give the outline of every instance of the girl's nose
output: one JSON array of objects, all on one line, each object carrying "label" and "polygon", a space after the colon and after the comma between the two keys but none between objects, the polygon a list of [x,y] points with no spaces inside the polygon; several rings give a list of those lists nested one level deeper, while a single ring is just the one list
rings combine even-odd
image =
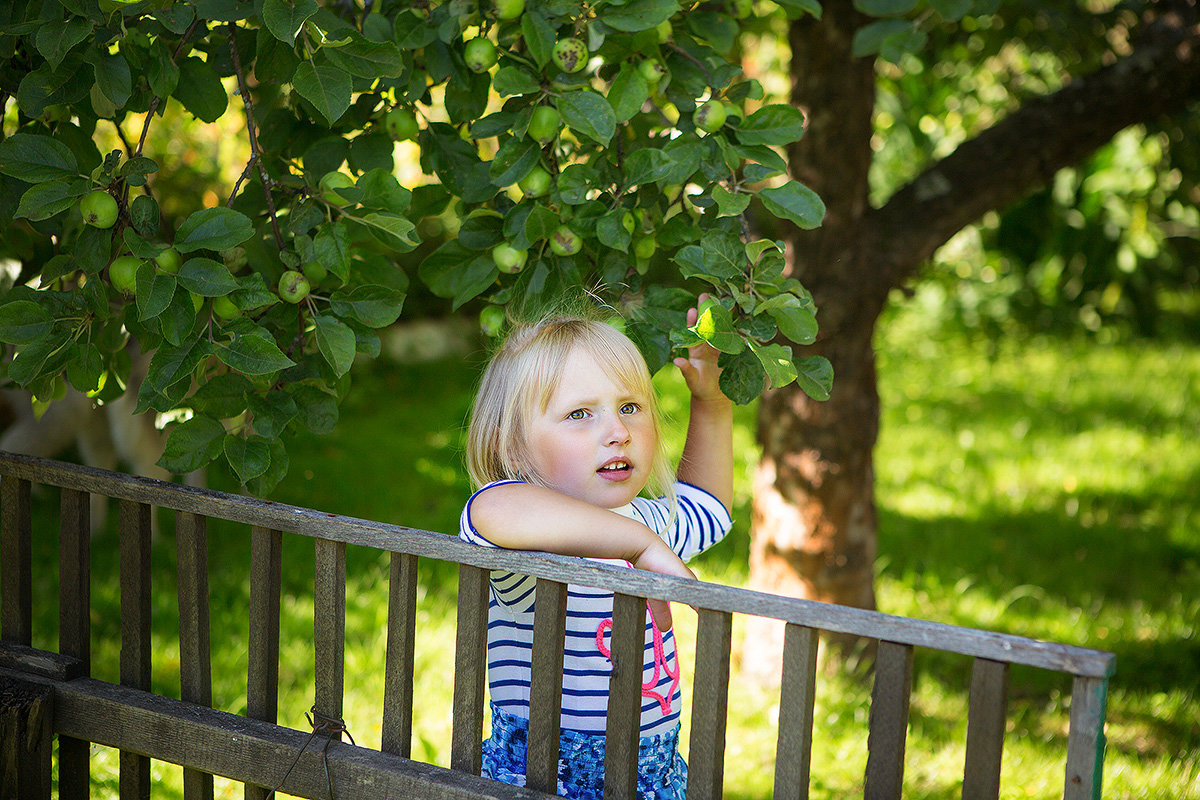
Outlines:
[{"label": "girl's nose", "polygon": [[625,444],[630,440],[630,436],[628,428],[621,419],[619,415],[613,415],[608,434],[609,444]]}]

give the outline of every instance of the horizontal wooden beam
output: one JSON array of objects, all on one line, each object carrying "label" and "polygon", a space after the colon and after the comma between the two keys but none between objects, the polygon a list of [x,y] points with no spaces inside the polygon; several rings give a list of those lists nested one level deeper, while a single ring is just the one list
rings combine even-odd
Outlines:
[{"label": "horizontal wooden beam", "polygon": [[243,496],[15,454],[0,452],[0,474],[265,528],[495,570],[511,571],[560,582],[599,588],[641,597],[681,602],[699,608],[773,618],[816,629],[1064,672],[1079,677],[1108,678],[1115,669],[1115,655],[1106,652],[817,602],[601,564],[550,554],[477,547],[445,534],[354,518]]},{"label": "horizontal wooden beam", "polygon": [[329,794],[324,764],[338,797],[436,797],[451,800],[547,800],[552,796],[337,741],[328,743],[303,732],[89,678],[65,682],[34,678],[0,669],[0,677],[20,677],[54,686],[54,732],[240,781],[274,788],[299,797],[325,800]]}]

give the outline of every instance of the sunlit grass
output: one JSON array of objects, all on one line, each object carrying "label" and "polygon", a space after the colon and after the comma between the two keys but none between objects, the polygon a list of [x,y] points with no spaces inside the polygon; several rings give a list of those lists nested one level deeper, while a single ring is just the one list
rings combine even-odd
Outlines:
[{"label": "sunlit grass", "polygon": [[[1200,799],[1200,510],[1200,352],[1170,343],[1103,347],[1051,338],[989,343],[938,333],[911,312],[887,323],[878,336],[883,422],[876,463],[880,532],[877,591],[882,611],[1110,650],[1119,656],[1110,691],[1104,797]],[[291,448],[292,470],[274,500],[451,534],[469,489],[461,464],[461,432],[479,364],[475,357],[419,366],[373,365],[353,388],[335,434],[301,441]],[[951,798],[960,795],[970,661],[918,650],[906,761],[906,797]],[[1062,795],[1070,681],[1036,669],[1013,669],[1001,797],[1054,798]],[[348,558],[345,719],[357,743],[378,748],[383,689],[388,561],[383,554],[352,548]],[[448,765],[456,582],[453,567],[421,561],[413,757]],[[244,712],[249,572],[248,532],[236,526],[213,523],[210,529],[214,706]],[[868,678],[821,675],[816,702],[811,797],[831,799],[861,795],[870,687]],[[304,730],[313,692],[311,543],[285,538],[279,708],[281,722]],[[729,707],[725,794],[733,799],[771,797],[779,690],[757,686],[735,672]],[[695,565],[706,580],[745,582],[751,478],[755,461],[753,408],[738,409],[735,533]],[[119,592],[115,533],[111,529],[93,541],[93,674],[118,680]],[[179,696],[173,539],[168,532],[155,541],[154,691]],[[55,648],[57,612],[53,536],[37,543],[35,645]],[[116,796],[117,753],[96,747],[93,797]],[[686,398],[676,376],[658,377],[668,414],[686,419]],[[182,797],[180,769],[155,763],[155,797]],[[686,664],[695,651],[695,616],[678,613],[679,644]],[[217,797],[241,798],[240,785],[218,779]],[[35,497],[44,517],[55,517],[53,496]],[[735,652],[735,667],[756,656],[752,646]],[[685,689],[685,742],[692,697]],[[227,477],[214,473],[212,484],[229,489]],[[671,442],[678,451],[683,431],[675,429]]]}]

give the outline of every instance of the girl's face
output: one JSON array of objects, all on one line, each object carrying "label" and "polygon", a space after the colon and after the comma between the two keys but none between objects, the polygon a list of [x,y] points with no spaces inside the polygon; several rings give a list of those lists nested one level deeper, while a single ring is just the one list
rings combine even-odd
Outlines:
[{"label": "girl's face", "polygon": [[575,347],[569,355],[562,375],[543,412],[534,414],[530,422],[529,456],[534,470],[553,489],[603,508],[617,508],[630,502],[648,482],[658,447],[658,439],[649,398],[616,382],[606,374],[587,351]]}]

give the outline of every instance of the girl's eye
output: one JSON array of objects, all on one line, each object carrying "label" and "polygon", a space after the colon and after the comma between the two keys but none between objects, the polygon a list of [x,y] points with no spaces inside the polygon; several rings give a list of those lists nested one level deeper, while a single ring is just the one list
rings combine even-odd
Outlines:
[{"label": "girl's eye", "polygon": [[585,419],[587,415],[587,412],[581,409],[578,409],[573,411],[568,414],[568,419],[577,421]]},{"label": "girl's eye", "polygon": [[620,410],[622,414],[633,414],[640,410],[639,406],[635,403],[630,402],[622,405]]}]

